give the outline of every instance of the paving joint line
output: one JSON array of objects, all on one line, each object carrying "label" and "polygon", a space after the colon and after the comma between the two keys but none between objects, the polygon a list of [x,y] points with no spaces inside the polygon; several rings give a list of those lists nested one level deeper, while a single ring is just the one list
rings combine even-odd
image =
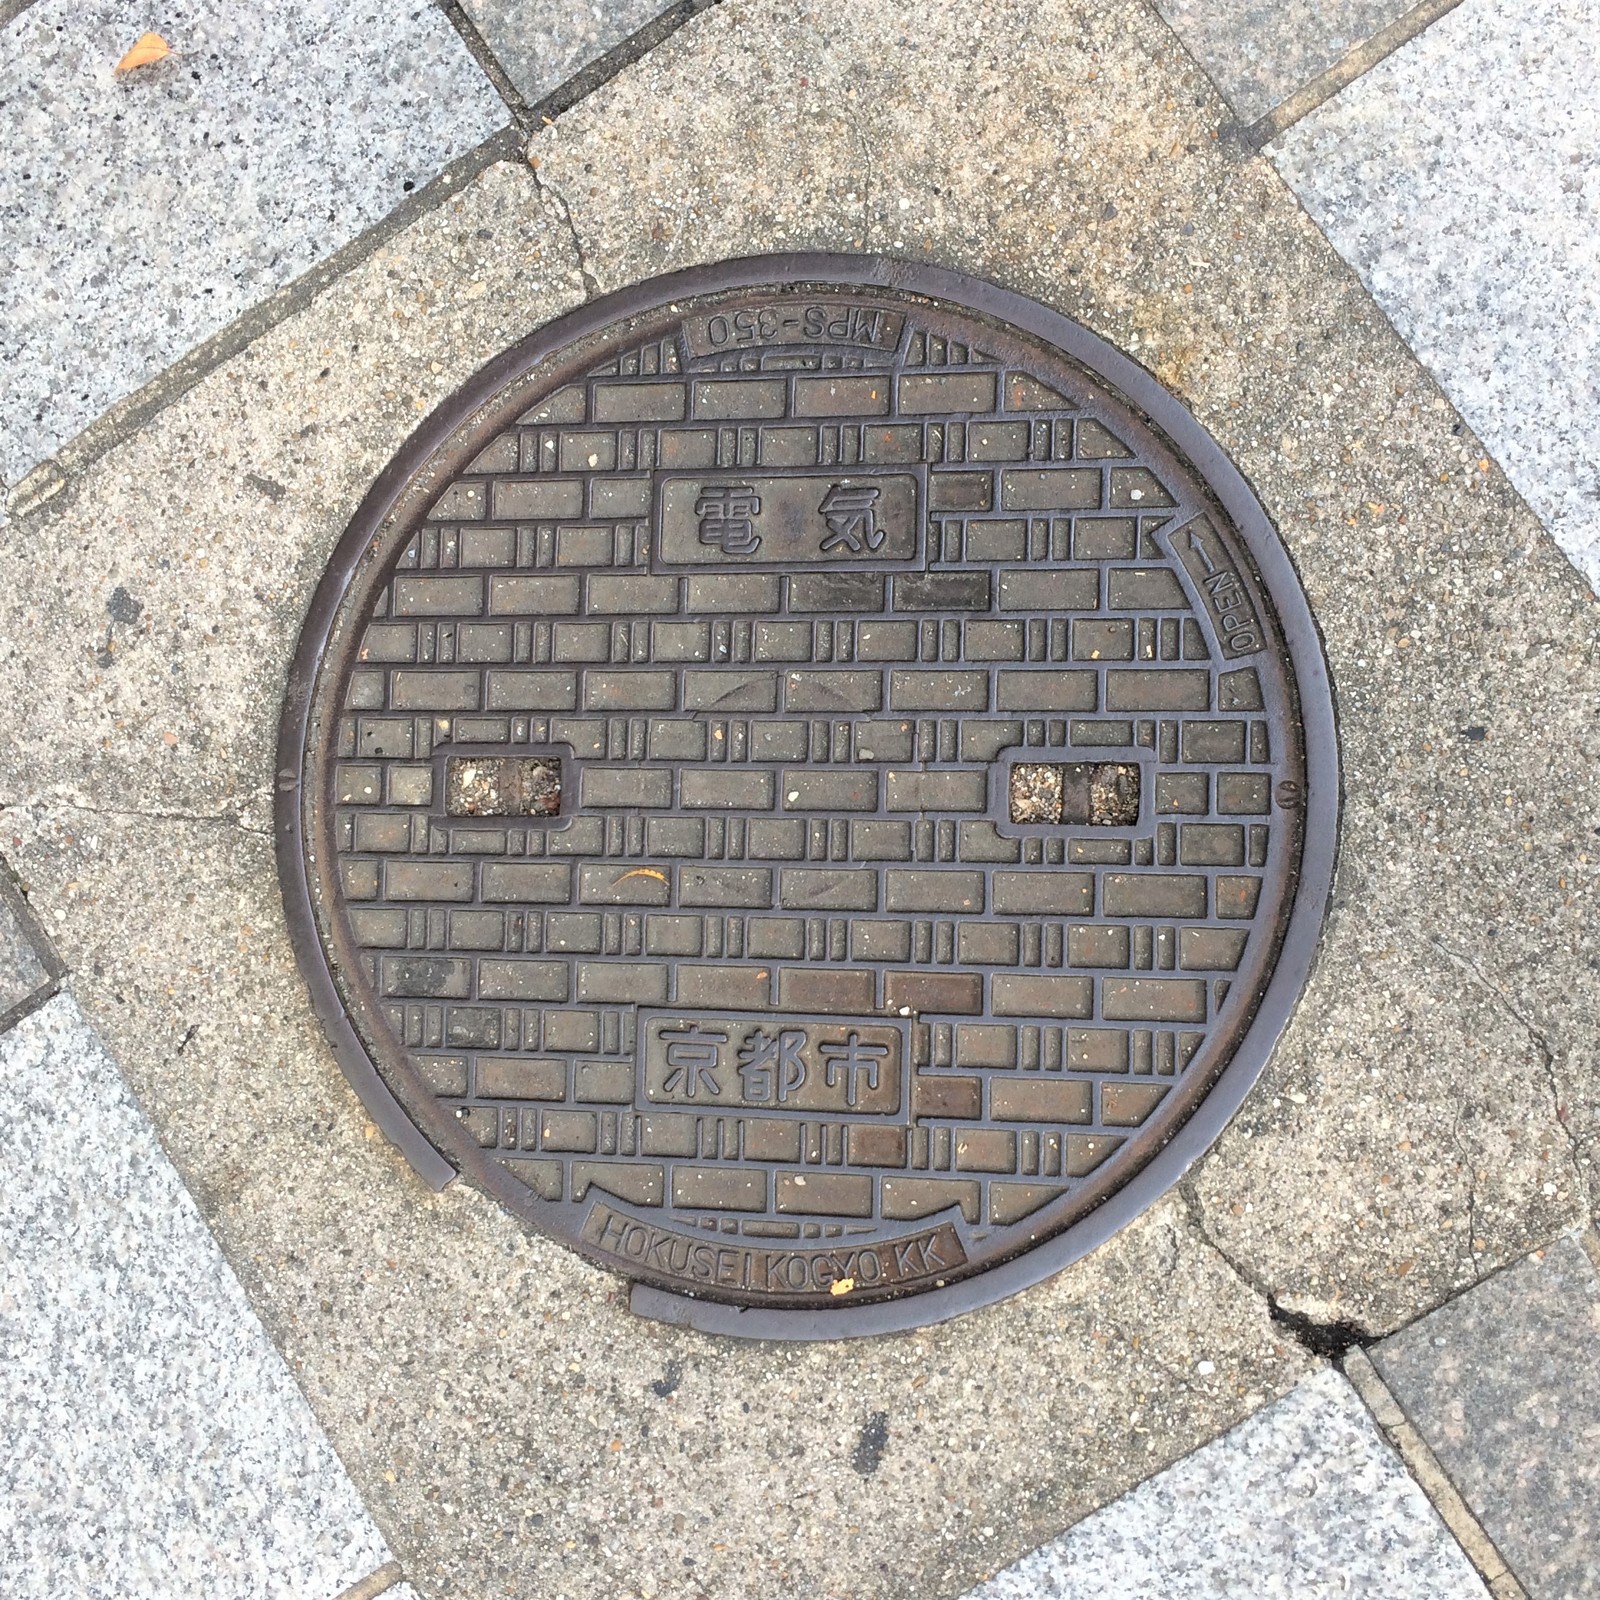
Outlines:
[{"label": "paving joint line", "polygon": [[0,1034],[4,1034],[25,1018],[41,1008],[59,993],[68,969],[29,899],[23,883],[4,857],[0,857],[0,906],[10,913],[45,973],[45,981],[12,1005],[0,1012]]},{"label": "paving joint line", "polygon": [[1461,4],[1463,0],[1423,0],[1409,11],[1348,52],[1336,64],[1240,131],[1243,140],[1252,150],[1260,150]]},{"label": "paving joint line", "polygon": [[1376,1422],[1496,1600],[1528,1600],[1525,1590],[1432,1451],[1364,1350],[1352,1349],[1343,1358],[1343,1370]]},{"label": "paving joint line", "polygon": [[[1383,1334],[1366,1333],[1349,1321],[1325,1324],[1282,1308],[1272,1291],[1212,1235],[1190,1176],[1176,1187],[1198,1232],[1245,1285],[1266,1301],[1272,1321],[1286,1327],[1297,1343],[1345,1374],[1385,1436],[1488,1588],[1493,1600],[1530,1600],[1529,1595],[1373,1363],[1368,1349],[1405,1330],[1498,1274],[1492,1272]],[[1591,1221],[1571,1234],[1600,1273],[1600,1226]]]},{"label": "paving joint line", "polygon": [[454,27],[467,49],[506,105],[518,127],[529,133],[537,124],[536,113],[508,75],[479,29],[457,0],[436,0],[438,8]]},{"label": "paving joint line", "polygon": [[676,0],[655,17],[559,85],[532,106],[533,131],[548,125],[648,54],[700,14],[721,4],[724,0]]},{"label": "paving joint line", "polygon": [[5,512],[21,520],[60,495],[89,466],[199,384],[216,369],[310,303],[416,221],[438,209],[486,169],[502,161],[521,161],[521,142],[517,130],[508,125],[451,163],[421,188],[404,197],[391,212],[295,280],[278,289],[120,401],[29,472],[11,490]]},{"label": "paving joint line", "polygon": [[341,1592],[334,1600],[375,1600],[404,1581],[404,1573],[399,1562],[391,1561]]},{"label": "paving joint line", "polygon": [[[32,467],[15,485],[0,484],[4,515],[20,521],[73,487],[73,480],[116,445],[133,434],[232,357],[312,301],[412,223],[436,209],[487,168],[503,160],[525,161],[527,137],[582,101],[702,13],[723,0],[679,0],[532,106],[517,90],[457,0],[435,0],[508,107],[512,122],[451,163],[420,189],[402,199],[391,212],[295,280],[271,294],[103,413],[53,454]],[[34,0],[0,0],[0,26],[20,15]],[[569,210],[567,217],[590,299],[598,292],[598,285],[586,269]]]},{"label": "paving joint line", "polygon": [[62,992],[62,980],[58,978],[49,981],[0,1014],[0,1035],[6,1034],[21,1022],[41,1009]]}]

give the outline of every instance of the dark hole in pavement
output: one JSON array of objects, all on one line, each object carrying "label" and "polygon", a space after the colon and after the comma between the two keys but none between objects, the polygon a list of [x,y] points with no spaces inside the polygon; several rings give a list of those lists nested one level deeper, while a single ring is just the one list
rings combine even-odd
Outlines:
[{"label": "dark hole in pavement", "polygon": [[480,757],[451,757],[447,763],[445,814],[454,816],[509,817],[549,817],[559,814],[561,797],[561,762],[554,758]]},{"label": "dark hole in pavement", "polygon": [[1285,1308],[1274,1297],[1268,1296],[1268,1307],[1271,1320],[1285,1328],[1302,1347],[1323,1359],[1334,1360],[1341,1358],[1353,1348],[1364,1349],[1378,1342],[1378,1336],[1367,1333],[1357,1325],[1347,1320],[1319,1322],[1304,1314]]},{"label": "dark hole in pavement", "polygon": [[874,1412],[863,1426],[852,1456],[852,1463],[856,1471],[864,1476],[870,1476],[878,1470],[887,1446],[889,1435],[887,1412]]},{"label": "dark hole in pavement", "polygon": [[113,622],[131,625],[138,620],[143,610],[143,603],[137,599],[122,585],[118,585],[113,590],[107,604],[107,610]]}]

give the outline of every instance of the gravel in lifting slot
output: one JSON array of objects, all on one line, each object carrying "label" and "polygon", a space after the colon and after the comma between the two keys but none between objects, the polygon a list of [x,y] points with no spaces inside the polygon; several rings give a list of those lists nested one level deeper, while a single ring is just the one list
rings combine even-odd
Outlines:
[{"label": "gravel in lifting slot", "polygon": [[1010,818],[1014,824],[1056,824],[1122,827],[1137,825],[1140,806],[1140,769],[1135,763],[1014,763],[1010,779]]},{"label": "gravel in lifting slot", "polygon": [[506,757],[452,757],[447,761],[446,814],[456,816],[506,817],[511,816],[554,816],[560,812],[561,776],[559,760]]},{"label": "gravel in lifting slot", "polygon": [[1063,811],[1063,769],[1059,764],[1017,763],[1012,766],[1010,785],[1010,813],[1013,824],[1061,823]]},{"label": "gravel in lifting slot", "polygon": [[1091,765],[1089,771],[1090,805],[1089,824],[1095,826],[1121,827],[1134,825],[1138,822],[1140,803],[1140,769],[1136,764],[1099,763]]}]

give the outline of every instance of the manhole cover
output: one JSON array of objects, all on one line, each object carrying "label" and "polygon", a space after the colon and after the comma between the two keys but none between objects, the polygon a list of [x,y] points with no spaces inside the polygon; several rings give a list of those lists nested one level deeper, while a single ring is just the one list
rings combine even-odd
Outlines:
[{"label": "manhole cover", "polygon": [[380,1121],[436,1182],[459,1170],[529,1222],[635,1281],[635,1305],[707,1328],[811,1336],[912,1326],[1000,1296],[1059,1268],[1150,1203],[1217,1134],[1255,1077],[1307,973],[1330,878],[1338,787],[1330,696],[1312,622],[1283,550],[1249,491],[1196,423],[1142,371],[1081,328],[1020,297],[943,272],[862,258],[789,257],[727,264],[639,286],[557,322],[496,361],[424,428],[366,500],[319,589],[291,682],[280,750],[280,861],[301,958],[344,1065]]}]

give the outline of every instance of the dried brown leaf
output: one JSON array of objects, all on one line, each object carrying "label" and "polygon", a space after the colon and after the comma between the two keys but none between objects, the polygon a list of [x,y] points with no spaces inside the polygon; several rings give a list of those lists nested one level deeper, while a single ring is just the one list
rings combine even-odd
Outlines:
[{"label": "dried brown leaf", "polygon": [[157,33],[145,32],[116,64],[114,72],[118,75],[161,61],[174,53],[165,39]]}]

